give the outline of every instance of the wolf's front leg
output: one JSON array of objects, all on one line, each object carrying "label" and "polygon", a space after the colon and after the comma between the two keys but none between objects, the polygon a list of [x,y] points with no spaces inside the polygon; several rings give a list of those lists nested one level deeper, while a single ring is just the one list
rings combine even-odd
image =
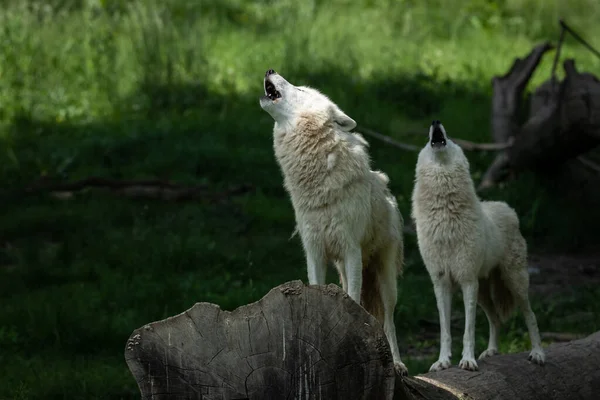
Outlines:
[{"label": "wolf's front leg", "polygon": [[463,283],[461,285],[463,296],[465,311],[465,328],[463,340],[463,347],[462,358],[459,364],[459,367],[466,370],[474,371],[478,370],[478,366],[474,356],[475,332],[476,311],[478,290],[478,282],[476,278],[472,281]]},{"label": "wolf's front leg", "polygon": [[354,301],[360,304],[360,300],[362,287],[362,252],[360,246],[356,246],[347,250],[344,259],[344,266],[348,290],[347,293]]},{"label": "wolf's front leg", "polygon": [[303,240],[306,255],[308,279],[310,285],[324,285],[326,282],[326,272],[327,264],[324,250],[322,245],[313,241],[307,240]]},{"label": "wolf's front leg", "polygon": [[439,316],[440,326],[440,348],[439,359],[430,367],[430,371],[438,371],[449,368],[451,365],[451,333],[450,328],[452,288],[452,284],[448,276],[434,279],[433,284]]}]

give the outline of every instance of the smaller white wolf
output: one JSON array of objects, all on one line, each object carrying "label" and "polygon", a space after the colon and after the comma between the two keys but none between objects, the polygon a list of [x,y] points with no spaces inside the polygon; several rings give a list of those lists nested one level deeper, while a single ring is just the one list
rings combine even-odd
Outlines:
[{"label": "smaller white wolf", "polygon": [[273,134],[275,155],[284,176],[284,185],[290,196],[294,208],[297,227],[306,255],[309,285],[325,285],[327,263],[332,261],[338,271],[344,291],[381,322],[390,345],[396,372],[406,375],[407,369],[401,360],[396,339],[394,314],[397,298],[397,278],[402,269],[403,260],[402,219],[395,200],[387,188],[388,178],[383,172],[371,171],[369,158],[366,149],[367,143],[360,135],[349,132],[357,126],[355,122],[327,97],[313,88],[293,86],[273,70],[268,70],[264,79],[265,96],[260,98],[260,105],[275,120]]},{"label": "smaller white wolf", "polygon": [[441,332],[439,360],[432,365],[430,371],[436,371],[449,368],[451,364],[451,343],[450,322],[452,290],[454,285],[461,286],[465,310],[465,325],[462,358],[458,367],[468,370],[478,370],[474,355],[475,317],[477,302],[483,308],[489,323],[489,347],[480,355],[480,359],[499,353],[497,342],[499,325],[507,319],[516,306],[522,309],[533,349],[527,359],[542,366],[545,359],[541,344],[536,318],[531,308],[528,296],[529,278],[527,267],[527,244],[520,232],[518,216],[505,202],[489,201],[480,201],[476,194],[470,174],[468,161],[461,148],[449,139],[443,126],[439,121],[433,121],[429,134],[429,141],[419,154],[416,170],[416,180],[412,198],[412,216],[416,223],[419,251],[432,280],[438,308]]}]

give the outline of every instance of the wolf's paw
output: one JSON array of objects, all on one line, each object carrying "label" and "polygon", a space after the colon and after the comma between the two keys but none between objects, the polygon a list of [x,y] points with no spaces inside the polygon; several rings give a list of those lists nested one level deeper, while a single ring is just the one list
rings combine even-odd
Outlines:
[{"label": "wolf's paw", "polygon": [[440,359],[433,364],[432,365],[429,370],[431,372],[441,371],[442,370],[447,369],[451,366],[451,362],[450,359]]},{"label": "wolf's paw", "polygon": [[487,350],[483,351],[480,355],[478,359],[481,360],[488,357],[494,356],[498,354],[498,350],[494,348],[488,348]]},{"label": "wolf's paw", "polygon": [[532,350],[528,357],[528,360],[536,364],[540,365],[544,365],[545,361],[545,356],[544,352],[540,349],[535,349],[533,350]]},{"label": "wolf's paw", "polygon": [[397,375],[404,376],[408,376],[408,370],[404,363],[400,362],[394,362],[394,368]]},{"label": "wolf's paw", "polygon": [[459,365],[459,368],[466,370],[472,371],[476,371],[478,370],[478,366],[476,360],[473,358],[464,358],[460,361]]}]

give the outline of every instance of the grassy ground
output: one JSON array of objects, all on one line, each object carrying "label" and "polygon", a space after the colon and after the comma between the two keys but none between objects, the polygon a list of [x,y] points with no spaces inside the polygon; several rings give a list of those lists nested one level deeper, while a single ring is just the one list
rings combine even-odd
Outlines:
[{"label": "grassy ground", "polygon": [[[190,184],[207,183],[215,190],[240,183],[253,184],[256,191],[217,203],[203,201],[180,203],[128,199],[100,192],[86,192],[64,201],[46,195],[2,199],[0,214],[0,398],[137,398],[139,392],[124,363],[123,348],[131,331],[145,323],[179,313],[198,301],[215,302],[227,310],[257,300],[275,285],[306,277],[299,238],[289,239],[294,227],[293,211],[285,193],[271,147],[272,120],[258,105],[264,71],[273,67],[293,83],[317,86],[360,124],[407,142],[423,145],[423,137],[404,133],[425,131],[433,118],[442,120],[452,136],[489,142],[490,77],[506,72],[514,57],[524,55],[537,42],[558,37],[556,18],[561,16],[598,46],[600,4],[591,0],[575,0],[569,5],[538,0],[461,1],[449,6],[447,1],[240,1],[107,1],[55,9],[40,2],[4,1],[0,14],[0,177],[5,188],[18,188],[42,178],[77,179],[93,175],[125,179],[162,178]],[[542,186],[534,176],[526,175],[483,196],[508,200],[516,208],[532,251],[576,251],[598,239],[597,212],[574,207],[568,196],[557,196],[553,187]],[[400,300],[396,315],[401,350],[412,374],[426,371],[435,354],[437,327],[427,323],[438,319],[432,290],[413,237],[406,236],[406,276],[399,282]],[[600,328],[597,287],[589,285],[553,298],[532,297],[541,330],[589,333]],[[370,140],[373,163],[389,175],[403,215],[408,219],[416,154],[404,152]],[[511,319],[501,338],[501,351],[521,351],[530,344],[521,317]],[[579,68],[598,73],[600,60],[569,39],[563,55],[576,57]],[[469,153],[476,180],[491,160],[492,154]],[[538,84],[549,77],[552,58],[548,55],[531,83]],[[479,313],[477,351],[486,344],[487,324]],[[576,310],[591,313],[597,318],[568,319]],[[454,354],[460,354],[461,327],[456,332]],[[462,307],[457,296],[454,311],[459,317]]]}]

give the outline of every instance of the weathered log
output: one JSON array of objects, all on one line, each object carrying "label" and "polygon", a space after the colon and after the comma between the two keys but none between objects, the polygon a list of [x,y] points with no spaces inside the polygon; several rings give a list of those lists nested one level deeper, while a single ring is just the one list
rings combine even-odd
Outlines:
[{"label": "weathered log", "polygon": [[212,304],[198,303],[182,314],[149,324],[133,332],[126,345],[125,358],[144,399],[393,399],[400,400],[443,399],[544,399],[596,399],[600,390],[600,332],[580,340],[548,346],[546,350],[546,365],[540,366],[527,362],[527,353],[496,356],[479,361],[479,372],[469,372],[454,367],[444,371],[405,378],[395,375],[391,353],[381,325],[361,307],[353,301],[337,285],[305,286],[298,280],[275,287],[258,302],[227,312]]},{"label": "weathered log", "polygon": [[495,356],[478,361],[479,372],[468,372],[454,367],[444,371],[420,375],[413,378],[398,378],[395,400],[417,400],[421,399],[434,400],[466,399],[471,400],[507,399],[514,400],[591,400],[600,398],[600,332],[596,332],[586,338],[570,342],[551,345],[545,349],[546,355],[546,363],[543,367],[527,362],[527,352]]},{"label": "weathered log", "polygon": [[159,322],[152,323],[134,331],[127,344],[125,354],[128,365],[138,384],[144,399],[298,399],[312,398],[335,399],[393,399],[395,375],[390,348],[380,324],[336,285],[309,287],[297,280],[274,288],[258,302],[238,308],[232,312],[222,311],[217,305],[199,302],[186,312]]},{"label": "weathered log", "polygon": [[492,135],[496,143],[508,143],[512,138],[512,145],[505,151],[498,154],[482,178],[479,189],[490,187],[503,180],[509,175],[528,169],[543,171],[556,168],[572,158],[585,153],[600,145],[600,81],[591,74],[577,72],[574,60],[566,60],[563,65],[566,73],[565,79],[560,82],[550,79],[536,89],[530,100],[529,117],[523,125],[519,126],[518,116],[523,98],[523,92],[533,72],[544,54],[553,47],[546,43],[537,47],[523,60],[517,59],[506,75],[492,79],[494,91],[492,105]]}]

